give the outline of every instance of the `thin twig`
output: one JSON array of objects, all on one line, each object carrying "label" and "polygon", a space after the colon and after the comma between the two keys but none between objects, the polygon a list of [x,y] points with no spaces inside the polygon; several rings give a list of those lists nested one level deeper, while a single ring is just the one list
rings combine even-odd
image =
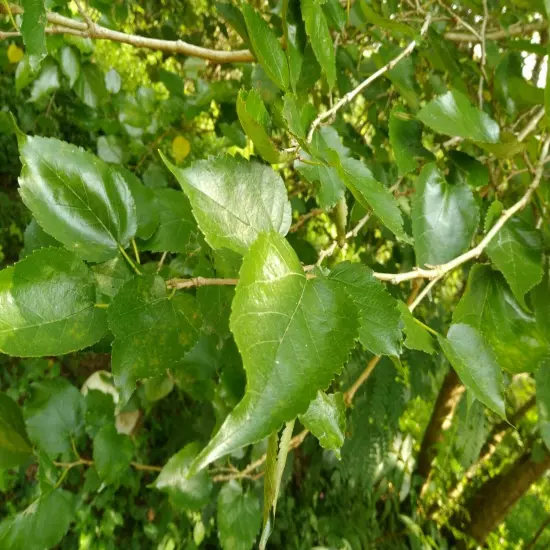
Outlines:
[{"label": "thin twig", "polygon": [[488,10],[487,0],[483,0],[483,4],[484,14],[481,32],[481,62],[480,66],[482,75],[481,74],[479,85],[478,96],[480,109],[484,108],[483,107],[483,88],[484,80],[488,80],[487,75],[485,70],[486,60],[486,33],[488,21],[489,17]]},{"label": "thin twig", "polygon": [[437,277],[431,281],[426,286],[413,301],[409,306],[409,311],[413,312],[415,308],[419,305],[424,298],[439,281],[440,281],[441,277]]},{"label": "thin twig", "polygon": [[[60,467],[65,468],[68,470],[74,467],[79,466],[93,466],[95,461],[82,458],[78,460],[73,462],[52,462],[56,467]],[[131,462],[130,465],[135,469],[140,471],[144,471],[159,472],[163,470],[161,466],[148,465],[135,462]]]},{"label": "thin twig", "polygon": [[289,234],[295,232],[302,227],[305,223],[307,221],[313,217],[323,214],[325,210],[321,208],[316,208],[305,214],[299,217],[297,221],[289,228]]},{"label": "thin twig", "polygon": [[368,364],[366,368],[349,389],[345,392],[344,397],[345,402],[349,406],[353,400],[355,395],[361,386],[370,376],[381,358],[381,356],[374,356]]},{"label": "thin twig", "polygon": [[517,136],[518,142],[524,141],[529,134],[535,129],[540,121],[543,117],[545,113],[544,107],[541,107],[536,113],[530,120],[523,129]]},{"label": "thin twig", "polygon": [[[316,128],[324,121],[332,117],[340,109],[349,103],[360,93],[373,82],[381,76],[392,69],[403,59],[413,52],[417,44],[416,40],[413,40],[399,55],[359,84],[356,88],[344,95],[336,104],[326,111],[320,114],[313,122],[310,128],[307,138],[307,142],[311,143]],[[429,14],[422,27],[420,34],[422,36],[427,32],[431,19]]]}]

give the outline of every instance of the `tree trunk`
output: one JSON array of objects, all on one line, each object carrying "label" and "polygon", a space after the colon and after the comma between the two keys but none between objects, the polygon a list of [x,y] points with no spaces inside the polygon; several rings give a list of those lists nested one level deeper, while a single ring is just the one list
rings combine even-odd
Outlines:
[{"label": "tree trunk", "polygon": [[457,405],[465,389],[455,371],[451,368],[447,374],[440,390],[438,396],[422,441],[420,452],[418,456],[415,473],[425,479],[429,476],[432,462],[436,454],[436,445],[441,442],[443,433],[449,426]]},{"label": "tree trunk", "polygon": [[534,462],[531,457],[531,448],[525,453],[520,456],[509,469],[484,483],[468,500],[465,505],[466,514],[457,515],[451,518],[451,523],[465,533],[476,540],[478,544],[482,545],[489,534],[506,516],[510,510],[529,488],[535,482],[543,475],[550,466],[550,454],[546,454],[541,462]]}]

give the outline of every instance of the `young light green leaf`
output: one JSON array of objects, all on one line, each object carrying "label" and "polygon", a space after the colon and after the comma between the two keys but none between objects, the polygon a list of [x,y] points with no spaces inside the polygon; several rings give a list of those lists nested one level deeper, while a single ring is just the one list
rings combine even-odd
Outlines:
[{"label": "young light green leaf", "polygon": [[24,10],[22,17],[21,29],[21,33],[32,70],[37,71],[42,61],[48,54],[46,43],[45,27],[47,22],[46,15],[46,8],[44,0],[22,0],[21,4]]},{"label": "young light green leaf", "polygon": [[409,349],[422,351],[429,354],[433,354],[436,351],[434,345],[435,344],[434,339],[429,332],[418,323],[415,320],[411,312],[405,303],[398,301],[398,307],[401,313],[404,326],[403,330],[406,335],[404,346]]},{"label": "young light green leaf", "polygon": [[69,86],[72,88],[76,82],[80,75],[80,53],[74,46],[66,45],[60,50],[60,64],[61,70],[64,75],[69,81]]},{"label": "young light green leaf", "polygon": [[207,472],[200,472],[193,477],[189,477],[189,467],[197,455],[199,448],[199,444],[194,442],[187,445],[170,459],[163,468],[158,477],[152,485],[155,488],[168,494],[172,503],[176,506],[186,510],[199,510],[209,503],[210,494],[213,488],[211,478]]},{"label": "young light green leaf", "polygon": [[[142,250],[157,252],[176,252],[187,253],[198,235],[198,228],[192,212],[190,202],[183,192],[172,189],[155,189],[150,191],[153,197],[153,204],[148,207],[157,211],[159,216],[158,227],[149,239],[139,245]],[[147,206],[144,201],[143,206]]]},{"label": "young light green leaf", "polygon": [[404,108],[400,106],[395,106],[390,113],[389,127],[390,143],[392,147],[398,168],[400,177],[416,169],[420,159],[434,159],[433,154],[424,147],[422,143],[422,124],[412,118]]},{"label": "young light green leaf", "polygon": [[190,200],[196,220],[207,241],[213,249],[227,248],[244,255],[261,231],[276,231],[285,236],[291,224],[291,211],[284,184],[280,176],[268,166],[229,156],[222,156],[198,162],[183,170],[175,166],[163,157],[165,163],[177,179]]},{"label": "young light green leaf", "polygon": [[522,309],[510,290],[503,277],[486,265],[475,265],[471,270],[466,291],[456,308],[453,317],[453,323],[465,323],[474,327],[482,333],[495,352],[501,367],[513,373],[534,371],[542,357],[547,353],[547,342],[538,327],[534,316]]},{"label": "young light green leaf", "polygon": [[351,158],[343,159],[340,157],[337,169],[340,176],[357,201],[364,207],[372,210],[382,223],[399,238],[406,242],[410,242],[410,237],[407,236],[403,228],[403,218],[396,201],[389,190],[382,184],[376,180],[365,164],[360,161]]},{"label": "young light green leaf", "polygon": [[61,489],[56,489],[45,493],[24,510],[13,517],[9,517],[0,524],[0,547],[7,550],[42,550],[56,547],[66,533],[75,515],[76,504],[74,495]]},{"label": "young light green leaf", "polygon": [[219,494],[217,504],[217,515],[218,535],[223,550],[251,550],[253,546],[261,526],[261,512],[259,499],[250,491],[243,492],[242,486],[234,479],[223,485]]},{"label": "young light green leaf", "polygon": [[99,341],[107,331],[106,316],[105,312],[95,307],[96,295],[93,275],[86,265],[71,252],[61,249],[43,248],[37,250],[13,266],[0,272],[0,351],[13,356],[37,356],[60,355],[85,348]]},{"label": "young light green leaf", "polygon": [[306,413],[300,416],[300,420],[305,427],[318,439],[320,444],[323,448],[333,450],[338,458],[340,458],[340,449],[344,443],[345,438],[346,424],[345,403],[342,393],[327,394],[319,390],[316,397],[310,404]]},{"label": "young light green leaf", "polygon": [[167,294],[165,283],[161,277],[152,275],[133,278],[122,287],[110,305],[108,311],[109,326],[115,337],[112,354],[112,368],[116,386],[120,389],[122,404],[126,403],[135,387],[135,383],[138,379],[152,377],[163,373],[182,358],[186,352],[192,348],[198,338],[201,321],[198,306],[194,297],[188,294],[178,294],[172,297]]},{"label": "young light green leaf", "polygon": [[550,450],[550,359],[548,356],[542,359],[535,375],[536,387],[536,399],[538,414],[539,429],[544,442]]},{"label": "young light green leaf", "polygon": [[301,0],[302,16],[305,24],[305,28],[315,55],[327,78],[328,83],[331,88],[336,84],[336,72],[335,51],[334,46],[327,21],[320,2],[313,0]]},{"label": "young light green leaf", "polygon": [[110,259],[118,253],[120,246],[126,247],[136,231],[137,226],[135,205],[127,183],[121,174],[93,155],[67,143],[51,138],[22,136],[19,142],[20,155],[23,166],[19,180],[22,199],[44,230],[85,260],[98,262]]},{"label": "young light green leaf", "polygon": [[31,397],[25,404],[24,411],[28,432],[31,440],[35,442],[39,447],[49,455],[53,456],[68,452],[72,450],[71,439],[79,435],[84,423],[84,413],[85,403],[84,398],[78,390],[63,378],[33,383]]},{"label": "young light green leaf", "polygon": [[350,298],[358,309],[360,325],[359,332],[359,339],[362,345],[376,355],[400,355],[402,334],[400,326],[401,322],[401,315],[397,308],[397,302],[386,290],[380,281],[374,278],[372,270],[364,265],[344,262],[337,265],[329,275],[329,279],[338,282],[344,287]]},{"label": "young light green leaf", "polygon": [[464,183],[450,184],[443,176],[435,164],[430,164],[424,167],[416,183],[416,190],[412,213],[412,226],[417,262],[418,266],[431,265],[437,265],[447,262],[465,251],[469,246],[478,224],[479,216],[478,208],[470,188]]},{"label": "young light green leaf", "polygon": [[279,152],[266,131],[266,126],[270,121],[269,115],[259,94],[255,89],[248,92],[241,90],[239,94],[236,107],[239,120],[245,132],[252,141],[259,154],[267,161],[272,164],[280,162],[280,156]]},{"label": "young light green leaf", "polygon": [[118,481],[121,476],[128,470],[133,454],[133,445],[128,435],[118,434],[114,422],[103,426],[96,435],[93,441],[93,456],[94,464],[100,479],[106,484],[112,484]]},{"label": "young light green leaf", "polygon": [[247,3],[243,3],[241,8],[245,21],[253,51],[258,60],[271,80],[280,88],[286,91],[289,87],[289,68],[287,59],[279,41],[272,29],[255,9]]},{"label": "young light green leaf", "polygon": [[482,143],[497,143],[500,138],[500,130],[498,124],[484,112],[472,105],[468,97],[455,89],[434,99],[421,109],[417,117],[427,126],[436,132],[450,136],[463,138]]},{"label": "young light green leaf", "polygon": [[21,411],[15,401],[5,393],[0,392],[0,469],[14,468],[21,465],[32,456],[32,447],[29,440]]},{"label": "young light green leaf", "polygon": [[260,440],[306,411],[317,390],[326,388],[335,374],[339,371],[354,343],[357,333],[358,324],[355,309],[340,284],[321,278],[307,280],[298,258],[288,243],[277,233],[262,233],[253,245],[244,260],[232,307],[231,328],[242,356],[247,376],[247,390],[243,399],[231,413],[218,432],[192,465],[191,470],[196,472],[218,458],[244,446]]},{"label": "young light green leaf", "polygon": [[543,277],[542,256],[542,246],[539,231],[521,217],[514,217],[505,224],[490,242],[486,249],[489,257],[494,264],[503,274],[511,288],[516,298],[522,307],[526,307],[524,298],[526,293],[539,283]]},{"label": "young light green leaf", "polygon": [[446,338],[438,337],[441,347],[447,358],[468,390],[472,392],[473,396],[503,418],[505,418],[504,390],[502,374],[495,355],[490,345],[479,331],[469,325],[461,324],[453,324],[449,330]]}]

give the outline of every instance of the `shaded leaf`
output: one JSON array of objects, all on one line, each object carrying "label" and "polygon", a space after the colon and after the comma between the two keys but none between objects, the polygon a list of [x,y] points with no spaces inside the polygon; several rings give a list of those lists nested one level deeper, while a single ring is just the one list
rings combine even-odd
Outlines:
[{"label": "shaded leaf", "polygon": [[0,468],[4,469],[13,468],[22,464],[32,455],[32,448],[27,433],[21,411],[15,401],[5,393],[0,392]]},{"label": "shaded leaf", "polygon": [[109,484],[115,483],[123,475],[128,471],[133,454],[133,444],[128,436],[117,433],[114,423],[110,423],[103,426],[96,435],[93,441],[93,458],[95,467],[99,477],[104,483]]},{"label": "shaded leaf", "polygon": [[400,355],[401,347],[401,315],[397,308],[397,302],[386,290],[382,283],[374,277],[371,269],[363,265],[344,262],[337,265],[330,273],[329,279],[341,283],[359,312],[359,339],[362,345],[376,355]]},{"label": "shaded leaf", "polygon": [[88,62],[82,64],[79,76],[74,85],[74,90],[76,94],[82,102],[93,109],[96,109],[107,96],[107,91],[105,83],[105,78],[100,68],[92,63]]},{"label": "shaded leaf", "polygon": [[405,303],[398,301],[398,307],[401,313],[404,324],[404,328],[403,329],[406,335],[404,346],[409,349],[422,351],[429,354],[433,354],[435,352],[434,339],[430,333],[418,323],[414,319],[413,315]]},{"label": "shaded leaf", "polygon": [[498,124],[485,113],[473,105],[467,97],[456,89],[434,99],[421,109],[417,116],[426,125],[436,132],[450,136],[463,138],[482,143],[497,143],[500,138],[500,130]]},{"label": "shaded leaf", "polygon": [[280,176],[268,166],[228,156],[223,156],[196,162],[185,170],[180,169],[172,164],[163,157],[164,161],[179,182],[191,202],[194,215],[207,241],[214,249],[225,248],[244,254],[262,231],[276,231],[283,235],[287,233],[291,223],[291,211],[284,184]]},{"label": "shaded leaf", "polygon": [[159,490],[168,494],[173,504],[178,507],[188,510],[198,510],[205,506],[209,501],[212,488],[212,482],[208,472],[200,472],[192,477],[188,478],[189,468],[192,462],[197,455],[199,448],[198,443],[194,442],[187,445],[170,459],[164,467],[152,486]]},{"label": "shaded leaf", "polygon": [[547,341],[550,342],[550,272],[548,268],[548,261],[547,259],[544,272],[544,276],[540,284],[535,287],[531,293],[533,308],[539,332],[544,335]]},{"label": "shaded leaf", "polygon": [[495,355],[491,347],[480,332],[471,326],[463,324],[453,324],[449,330],[447,338],[437,337],[444,353],[466,387],[472,394],[476,398],[501,417],[505,418],[504,391],[502,374]]},{"label": "shaded leaf", "polygon": [[91,268],[96,281],[97,289],[97,303],[105,304],[110,302],[116,295],[123,285],[134,276],[127,262],[121,255],[103,263],[96,264]]},{"label": "shaded leaf", "polygon": [[61,71],[69,81],[69,86],[72,88],[80,75],[80,55],[78,51],[75,47],[66,44],[60,51],[60,63]]},{"label": "shaded leaf", "polygon": [[477,227],[479,216],[478,208],[471,190],[465,183],[450,184],[443,176],[435,164],[430,164],[424,167],[416,183],[416,190],[412,213],[412,226],[417,262],[418,266],[431,265],[438,265],[449,261],[468,249]]},{"label": "shaded leaf", "polygon": [[550,359],[547,357],[541,360],[539,367],[535,374],[536,388],[536,401],[537,405],[539,429],[544,442],[550,450]]},{"label": "shaded leaf", "polygon": [[262,233],[252,246],[243,263],[231,312],[231,328],[242,356],[247,376],[247,390],[244,398],[230,414],[218,432],[193,463],[192,471],[196,472],[218,458],[244,446],[259,441],[306,410],[318,390],[326,388],[335,374],[340,370],[357,336],[357,324],[352,305],[340,285],[332,281],[319,278],[308,280],[294,251],[280,235]]},{"label": "shaded leaf", "polygon": [[107,329],[105,312],[95,307],[96,299],[95,282],[92,274],[85,264],[72,253],[63,249],[41,248],[12,267],[0,271],[0,350],[8,355],[19,356],[27,356],[61,355],[88,347],[101,339]]},{"label": "shaded leaf", "polygon": [[300,420],[305,427],[318,439],[320,444],[323,448],[333,450],[338,458],[340,458],[340,449],[344,443],[346,427],[346,419],[344,398],[342,393],[327,394],[319,390],[316,397],[310,404],[305,414],[300,416]]},{"label": "shaded leaf", "polygon": [[24,234],[24,247],[20,254],[20,258],[23,259],[39,248],[55,247],[61,247],[62,245],[42,229],[35,219],[32,219],[28,226],[26,228]]},{"label": "shaded leaf", "polygon": [[21,197],[43,229],[81,257],[89,261],[103,261],[114,257],[118,252],[120,246],[126,247],[136,231],[136,219],[135,206],[127,183],[121,174],[93,155],[65,142],[50,138],[22,136],[19,143],[20,156],[23,166],[19,180]]}]

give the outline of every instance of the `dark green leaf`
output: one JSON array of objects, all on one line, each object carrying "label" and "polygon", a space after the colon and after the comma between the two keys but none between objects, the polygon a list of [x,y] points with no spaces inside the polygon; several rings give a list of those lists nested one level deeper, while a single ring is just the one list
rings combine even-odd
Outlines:
[{"label": "dark green leaf", "polygon": [[216,459],[244,446],[259,441],[306,410],[318,390],[327,387],[335,373],[340,370],[357,336],[357,324],[354,309],[342,287],[333,281],[319,278],[307,280],[295,252],[278,233],[261,233],[244,260],[232,307],[231,328],[242,356],[247,375],[247,390],[244,398],[231,413],[215,436],[193,464],[192,471],[198,471]]},{"label": "dark green leaf", "polygon": [[327,394],[319,390],[316,397],[310,404],[305,414],[301,415],[300,420],[305,427],[318,439],[320,444],[323,448],[333,450],[338,458],[340,458],[340,449],[344,443],[346,427],[346,419],[344,398],[342,393]]},{"label": "dark green leaf", "polygon": [[188,478],[189,467],[197,455],[199,448],[199,444],[194,442],[187,445],[170,459],[164,467],[158,477],[153,484],[153,487],[168,494],[172,502],[176,507],[180,507],[187,510],[199,510],[209,502],[210,494],[212,490],[212,480],[207,472],[200,472],[195,476]]},{"label": "dark green leaf", "polygon": [[52,237],[44,231],[36,221],[33,218],[25,230],[24,237],[24,247],[20,254],[20,258],[23,259],[39,248],[56,247],[61,247],[62,245]]},{"label": "dark green leaf", "polygon": [[501,367],[515,373],[534,371],[542,357],[547,353],[548,345],[533,316],[520,306],[501,275],[492,270],[490,266],[476,265],[471,270],[466,291],[454,312],[453,319],[454,323],[466,323],[478,329],[485,337],[495,352]]},{"label": "dark green leaf", "polygon": [[550,271],[548,267],[548,259],[545,266],[544,276],[540,284],[535,287],[531,293],[534,312],[538,327],[539,332],[544,335],[547,341],[550,342]]},{"label": "dark green leaf", "polygon": [[398,302],[398,307],[402,315],[402,319],[404,323],[404,327],[403,329],[406,335],[404,346],[409,349],[422,351],[429,354],[435,353],[434,340],[430,333],[418,323],[415,320],[407,305],[402,302]]},{"label": "dark green leaf", "polygon": [[495,355],[490,345],[479,331],[469,325],[461,324],[453,324],[449,330],[446,338],[438,337],[439,342],[447,358],[465,386],[472,394],[476,398],[501,417],[505,418],[504,390],[502,374]]},{"label": "dark green leaf", "polygon": [[87,62],[82,64],[79,76],[74,85],[74,91],[83,103],[95,110],[99,105],[107,96],[107,92],[104,75],[99,67],[93,63]]},{"label": "dark green leaf", "polygon": [[231,25],[240,36],[248,47],[250,46],[250,42],[244,17],[240,10],[235,6],[228,2],[215,2],[216,8],[221,17]]},{"label": "dark green leaf", "polygon": [[247,3],[243,3],[241,8],[246,24],[253,51],[262,66],[271,80],[283,90],[289,89],[289,68],[287,59],[279,41],[275,35],[272,29],[255,9]]},{"label": "dark green leaf", "polygon": [[32,449],[25,426],[22,414],[16,402],[4,393],[0,392],[0,468],[14,468],[24,463],[32,454]]},{"label": "dark green leaf", "polygon": [[136,219],[135,206],[127,183],[121,175],[95,156],[67,143],[50,138],[24,136],[19,141],[20,154],[23,167],[19,180],[22,199],[44,230],[84,259],[91,261],[102,261],[112,258],[118,253],[120,246],[126,247],[136,231]]},{"label": "dark green leaf", "polygon": [[521,217],[514,217],[507,222],[490,242],[486,250],[490,259],[503,274],[520,304],[525,307],[524,295],[540,282],[543,276],[542,257],[542,247],[539,231]]},{"label": "dark green leaf", "polygon": [[416,169],[420,159],[434,159],[433,154],[424,147],[422,143],[422,124],[411,117],[403,107],[397,106],[391,110],[389,123],[390,141],[398,167],[400,176],[404,175]]},{"label": "dark green leaf", "polygon": [[155,189],[153,193],[154,199],[152,208],[158,212],[159,218],[158,229],[148,240],[141,245],[141,249],[156,252],[179,252],[184,253],[189,252],[190,247],[194,241],[198,232],[197,226],[191,210],[191,205],[184,193],[173,189]]},{"label": "dark green leaf", "polygon": [[438,265],[449,261],[469,248],[473,236],[476,230],[479,218],[478,208],[471,190],[465,183],[450,184],[443,176],[435,164],[430,164],[424,167],[416,183],[416,190],[412,213],[412,224],[417,262],[418,266],[431,265]]},{"label": "dark green leaf", "polygon": [[27,356],[61,355],[88,347],[101,339],[107,328],[105,311],[95,308],[96,294],[93,275],[86,265],[72,253],[63,249],[41,248],[15,265],[0,272],[0,350],[8,355]]},{"label": "dark green leaf", "polygon": [[500,130],[498,124],[485,113],[472,105],[469,99],[459,91],[453,90],[429,102],[417,115],[422,122],[436,132],[455,137],[459,137],[482,143],[497,143],[500,138]]},{"label": "dark green leaf", "polygon": [[105,304],[110,302],[116,295],[125,282],[132,278],[134,274],[129,267],[127,262],[122,256],[118,256],[109,261],[92,266],[92,271],[96,281],[97,289],[97,303]]},{"label": "dark green leaf", "polygon": [[540,365],[535,375],[536,385],[536,399],[538,414],[539,429],[544,442],[550,450],[550,359],[547,357],[541,360]]},{"label": "dark green leaf", "polygon": [[93,456],[94,464],[100,479],[106,484],[112,484],[119,480],[120,477],[128,471],[133,454],[133,444],[128,436],[117,433],[114,423],[110,423],[102,427],[93,440]]},{"label": "dark green leaf", "polygon": [[122,392],[121,399],[125,404],[133,390],[137,379],[152,377],[162,374],[180,359],[197,341],[201,322],[197,302],[191,295],[182,293],[169,297],[164,281],[159,276],[147,275],[141,277],[137,277],[125,284],[115,297],[108,310],[109,326],[116,338],[113,344],[112,367],[116,385]]},{"label": "dark green leaf", "polygon": [[283,235],[287,234],[291,221],[291,211],[284,184],[280,176],[268,166],[228,156],[223,156],[197,162],[184,170],[175,166],[163,157],[166,164],[177,179],[191,202],[194,215],[207,241],[214,249],[225,248],[244,254],[262,231],[276,231]]},{"label": "dark green leaf", "polygon": [[37,445],[49,455],[55,456],[61,453],[72,452],[71,440],[79,434],[83,426],[85,402],[84,398],[78,390],[63,378],[52,380],[37,382],[33,385],[31,398],[26,402],[24,410],[29,436]]},{"label": "dark green leaf", "polygon": [[269,115],[258,92],[255,89],[248,92],[241,90],[238,97],[237,104],[237,111],[240,123],[248,136],[261,156],[270,163],[273,164],[280,162],[280,157],[279,152],[266,131],[266,127],[270,122]]},{"label": "dark green leaf", "polygon": [[327,78],[328,83],[331,88],[336,84],[336,67],[334,46],[326,18],[320,3],[315,0],[301,0],[302,15],[305,25],[305,29],[316,57]]},{"label": "dark green leaf", "polygon": [[465,183],[474,189],[478,189],[489,184],[489,172],[487,167],[474,158],[460,151],[451,151],[448,156],[450,160],[450,166],[449,181],[455,183]]},{"label": "dark green leaf", "polygon": [[358,309],[360,326],[359,331],[359,339],[362,345],[376,355],[400,355],[401,347],[401,315],[397,308],[397,301],[392,298],[380,281],[374,278],[372,270],[363,265],[346,262],[337,265],[334,270],[330,273],[329,278],[343,285],[350,298]]},{"label": "dark green leaf", "polygon": [[44,0],[22,0],[21,4],[24,10],[22,17],[21,32],[31,67],[33,71],[37,71],[42,61],[48,54],[46,43],[45,27],[47,22],[46,17],[46,8]]},{"label": "dark green leaf", "polygon": [[6,518],[0,525],[0,547],[7,550],[42,550],[56,547],[66,533],[75,515],[76,505],[74,495],[61,489],[56,489],[42,495],[26,509],[13,517]]},{"label": "dark green leaf", "polygon": [[399,238],[406,242],[410,242],[410,238],[405,233],[403,227],[403,217],[391,192],[382,184],[376,180],[365,164],[360,161],[350,158],[344,159],[340,158],[338,169],[338,173],[357,201],[366,209],[371,209],[379,220]]},{"label": "dark green leaf", "polygon": [[60,51],[60,64],[62,73],[66,76],[69,81],[69,86],[72,88],[76,82],[80,75],[80,55],[78,51],[75,47],[66,44]]},{"label": "dark green leaf", "polygon": [[259,499],[250,491],[244,492],[240,484],[233,480],[223,486],[218,496],[217,519],[219,539],[223,550],[251,550],[253,546],[261,526],[261,515]]}]

